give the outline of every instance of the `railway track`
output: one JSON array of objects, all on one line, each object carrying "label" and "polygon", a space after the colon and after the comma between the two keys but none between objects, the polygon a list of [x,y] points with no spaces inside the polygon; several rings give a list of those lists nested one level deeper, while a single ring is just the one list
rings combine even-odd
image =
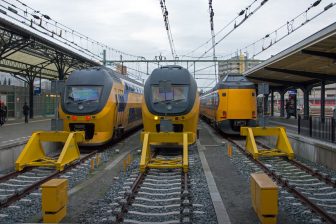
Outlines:
[{"label": "railway track", "polygon": [[97,151],[92,152],[84,156],[78,161],[69,165],[62,171],[56,171],[52,168],[38,167],[34,167],[27,168],[22,171],[13,172],[4,176],[0,178],[0,209],[7,207],[39,188],[42,184],[53,178],[58,177],[77,168],[78,169],[82,169],[90,166],[88,160],[95,155],[96,155]]},{"label": "railway track", "polygon": [[14,203],[22,199],[33,192],[33,196],[40,196],[39,192],[35,192],[41,185],[51,179],[59,177],[68,179],[70,178],[77,179],[86,173],[90,168],[90,160],[99,153],[107,152],[109,149],[118,143],[137,131],[138,129],[137,129],[126,134],[122,137],[113,141],[106,145],[99,147],[99,149],[92,151],[92,149],[88,150],[88,147],[81,147],[81,158],[73,163],[69,164],[63,171],[56,171],[52,168],[40,167],[28,167],[21,171],[16,171],[12,172],[0,177],[0,217],[5,215],[2,210],[9,207]]},{"label": "railway track", "polygon": [[[118,204],[113,211],[114,217],[113,223],[131,223],[135,224],[150,223],[164,223],[168,224],[179,223],[191,223],[191,206],[187,173],[183,173],[181,169],[168,170],[156,169],[148,169],[143,173],[133,173],[125,184],[124,189],[123,196],[119,198],[117,202]],[[164,157],[164,159],[173,159],[177,156],[166,156],[157,155],[157,157]]]},{"label": "railway track", "polygon": [[[320,217],[322,221],[329,223],[336,223],[336,183],[334,179],[331,179],[329,175],[322,173],[315,169],[313,169],[295,160],[290,160],[280,157],[266,157],[256,160],[245,151],[242,141],[239,141],[226,137],[227,140],[236,146],[239,150],[239,154],[247,158],[249,165],[254,166],[253,170],[261,170],[268,174],[272,179],[276,181],[278,185],[284,188],[288,193],[293,194],[295,198],[289,195],[285,198],[289,200],[297,198],[302,204],[293,202],[298,206],[305,206],[310,209],[304,212],[308,214],[311,210]],[[257,144],[265,148],[270,148],[259,142]],[[318,220],[315,220],[318,224]]]}]

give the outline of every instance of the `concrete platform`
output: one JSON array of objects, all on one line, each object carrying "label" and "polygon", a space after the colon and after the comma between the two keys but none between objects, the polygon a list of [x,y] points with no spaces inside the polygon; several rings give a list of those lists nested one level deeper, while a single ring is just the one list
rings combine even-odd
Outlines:
[{"label": "concrete platform", "polygon": [[297,119],[296,119],[292,117],[288,119],[281,117],[272,117],[269,121],[269,125],[274,126],[282,126],[286,127],[286,130],[293,133],[297,133],[298,129],[298,123]]},{"label": "concrete platform", "polygon": [[41,118],[31,120],[27,125],[24,121],[20,120],[10,121],[4,125],[0,127],[0,173],[6,172],[13,169],[16,160],[23,148],[25,143],[26,143],[31,135],[34,131],[43,130],[50,130],[50,123],[51,123],[50,119]]},{"label": "concrete platform", "polygon": [[[226,146],[223,144],[224,140],[217,132],[208,125],[201,121],[200,124],[200,142],[203,147],[203,153],[204,153],[219,192],[227,211],[230,220],[232,224],[245,223],[260,223],[253,209],[250,194],[250,189],[249,180],[242,176],[232,163],[227,154]],[[295,223],[295,221],[289,219],[280,209],[277,223]]]},{"label": "concrete platform", "polygon": [[29,121],[29,123],[24,123],[24,120],[20,120],[10,121],[6,123],[2,126],[0,128],[0,149],[3,148],[7,147],[12,144],[14,143],[21,142],[26,140],[31,136],[32,132],[40,130],[50,130],[50,122],[51,124],[50,118],[40,118],[38,119],[34,119]]}]

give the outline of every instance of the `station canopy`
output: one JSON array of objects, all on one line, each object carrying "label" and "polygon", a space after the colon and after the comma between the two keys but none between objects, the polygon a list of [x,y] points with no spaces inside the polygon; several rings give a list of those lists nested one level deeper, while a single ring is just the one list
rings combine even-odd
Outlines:
[{"label": "station canopy", "polygon": [[334,23],[329,26],[312,35],[300,42],[294,45],[263,62],[248,70],[244,74],[247,78],[256,83],[264,82],[269,83],[271,87],[276,88],[291,87],[304,88],[311,85],[313,86],[324,81],[327,83],[331,83],[336,81],[336,23]]},{"label": "station canopy", "polygon": [[38,77],[49,79],[57,79],[61,77],[62,79],[73,70],[88,67],[99,65],[99,63],[91,60],[60,45],[36,34],[20,26],[0,17],[0,71],[3,72],[21,76],[31,76],[32,74]]}]

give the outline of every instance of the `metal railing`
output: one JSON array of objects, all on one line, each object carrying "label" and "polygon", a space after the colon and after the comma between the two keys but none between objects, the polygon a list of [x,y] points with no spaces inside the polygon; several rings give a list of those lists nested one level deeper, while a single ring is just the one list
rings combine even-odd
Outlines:
[{"label": "metal railing", "polygon": [[323,120],[318,116],[310,116],[309,119],[302,119],[300,115],[298,117],[298,134],[307,136],[325,141],[327,141],[335,143],[336,136],[335,135],[336,130],[335,119],[332,117],[327,117]]}]

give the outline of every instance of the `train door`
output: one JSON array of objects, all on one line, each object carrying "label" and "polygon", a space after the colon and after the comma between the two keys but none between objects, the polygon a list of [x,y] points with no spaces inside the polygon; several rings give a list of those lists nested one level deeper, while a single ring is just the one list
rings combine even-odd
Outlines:
[{"label": "train door", "polygon": [[119,94],[118,97],[118,108],[117,106],[118,112],[118,127],[123,126],[124,116],[125,107],[126,103],[125,105],[124,95]]},{"label": "train door", "polygon": [[123,120],[124,116],[125,104],[124,98],[123,91],[118,91],[118,93],[116,95],[116,113],[115,111],[116,116],[116,120],[115,127],[116,135],[119,136],[123,133],[124,129]]},{"label": "train door", "polygon": [[218,93],[216,92],[214,92],[213,97],[213,101],[214,101],[213,105],[214,107],[213,112],[213,116],[216,123],[217,121],[217,116],[219,101]]}]

